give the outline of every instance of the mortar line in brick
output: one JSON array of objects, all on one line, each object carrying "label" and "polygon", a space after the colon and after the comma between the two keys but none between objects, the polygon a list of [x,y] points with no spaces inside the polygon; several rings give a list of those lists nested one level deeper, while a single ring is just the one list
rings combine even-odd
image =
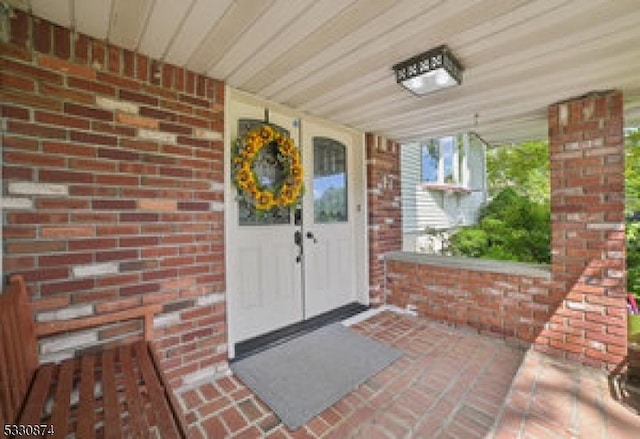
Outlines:
[{"label": "mortar line in brick", "polygon": [[[497,414],[496,415],[494,424],[488,435],[488,439],[494,439],[499,427],[501,426],[505,413],[509,407],[511,399],[515,389],[513,384],[519,380],[524,373],[524,365],[527,359],[527,354],[522,359],[521,363],[517,372],[514,376],[509,390],[506,395]],[[525,412],[521,413],[520,427],[519,428],[518,435],[515,439],[519,439],[522,437],[524,430],[525,417],[527,410],[525,408]],[[531,402],[531,397],[537,378],[537,369],[531,387],[529,390],[529,402],[528,407]],[[538,365],[536,363],[536,370]]]},{"label": "mortar line in brick", "polygon": [[[489,368],[495,361],[498,354],[498,350],[494,349],[491,358],[487,359],[480,373],[475,374],[475,378],[472,383],[467,386],[465,391],[460,397],[458,402],[456,406],[452,411],[450,415],[448,420],[442,425],[446,428],[449,426],[455,416],[465,404],[468,397],[477,382],[485,375]],[[474,359],[472,356],[467,363],[468,365],[474,364]]]},{"label": "mortar line in brick", "polygon": [[609,415],[606,409],[606,403],[604,399],[605,392],[609,391],[608,387],[602,388],[603,387],[602,383],[598,383],[598,387],[599,389],[597,402],[598,408],[598,412],[600,415],[600,421],[601,434],[600,436],[604,439],[606,439],[610,437],[608,433],[609,419]]},{"label": "mortar line in brick", "polygon": [[572,374],[572,380],[573,384],[572,389],[572,405],[571,426],[569,431],[573,435],[577,435],[578,431],[578,406],[581,376],[575,377]]},{"label": "mortar line in brick", "polygon": [[521,432],[520,430],[519,436],[521,436],[525,433],[527,422],[530,417],[532,407],[538,392],[538,386],[540,378],[544,375],[544,371],[542,365],[542,361],[538,361],[536,365],[536,371],[533,382],[530,392],[528,402],[522,417]]},{"label": "mortar line in brick", "polygon": [[[471,361],[467,362],[466,363],[465,367],[461,368],[457,374],[439,394],[437,398],[432,402],[431,407],[436,406],[441,400],[445,398],[447,394],[455,385],[464,372],[466,371],[471,363]],[[438,430],[438,433],[447,429],[457,411],[458,411],[460,402],[464,400],[469,391],[468,387],[464,394],[464,397],[461,396],[457,404],[456,408],[452,410],[448,417],[444,420]],[[423,421],[427,419],[431,414],[429,411],[425,411],[425,413],[418,419],[410,430],[410,433],[415,434],[417,429],[422,425]],[[438,346],[444,343],[448,339],[442,339]],[[396,395],[396,399],[400,397],[400,395]]]},{"label": "mortar line in brick", "polygon": [[[536,373],[530,396],[529,403],[523,417],[523,431],[521,431],[521,435],[525,433],[527,424],[531,417],[531,410],[536,399],[539,395],[539,383],[545,376],[545,372],[548,370],[551,363],[556,361],[556,364],[560,364],[566,363],[566,360],[558,359],[556,356],[551,358],[545,358],[541,361],[538,361]],[[573,400],[576,394],[574,390],[576,383],[572,372],[570,378],[572,381],[572,388],[571,399]],[[545,429],[550,435],[554,435],[554,431],[539,425],[538,426]],[[565,378],[567,373],[565,369],[563,369],[563,374]]]},{"label": "mortar line in brick", "polygon": [[[205,432],[201,424],[199,423],[195,425],[196,428],[199,432],[202,438],[203,436],[203,438],[207,437]],[[190,429],[194,427],[192,424],[189,428]],[[191,437],[190,435],[189,437]]]}]

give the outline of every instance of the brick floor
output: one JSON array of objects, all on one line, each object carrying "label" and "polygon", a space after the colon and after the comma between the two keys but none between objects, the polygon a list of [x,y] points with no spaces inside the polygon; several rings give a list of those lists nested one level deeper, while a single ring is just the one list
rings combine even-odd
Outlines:
[{"label": "brick floor", "polygon": [[230,376],[181,392],[179,396],[190,424],[190,437],[197,438],[372,438],[519,438],[526,439],[549,438],[640,438],[640,417],[613,399],[610,392],[615,383],[598,371],[551,359],[539,353],[522,349],[468,330],[448,327],[428,320],[384,312],[355,326],[362,333],[375,339],[389,343],[403,350],[404,356],[296,431],[288,431],[274,414],[235,377]]}]

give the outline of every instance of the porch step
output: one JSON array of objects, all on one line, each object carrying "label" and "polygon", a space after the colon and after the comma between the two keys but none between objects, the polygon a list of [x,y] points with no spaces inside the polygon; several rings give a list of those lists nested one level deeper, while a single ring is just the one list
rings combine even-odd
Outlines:
[{"label": "porch step", "polygon": [[235,358],[230,361],[234,362],[283,343],[287,341],[313,331],[330,324],[344,320],[365,311],[370,307],[356,302],[353,302],[317,316],[276,330],[260,336],[235,344]]}]

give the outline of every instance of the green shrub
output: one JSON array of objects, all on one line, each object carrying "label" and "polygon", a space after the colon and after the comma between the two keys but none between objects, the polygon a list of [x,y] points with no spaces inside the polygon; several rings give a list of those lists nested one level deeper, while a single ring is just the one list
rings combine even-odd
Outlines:
[{"label": "green shrub", "polygon": [[502,191],[480,211],[479,221],[478,225],[463,228],[452,236],[450,242],[451,248],[454,254],[480,258],[545,263],[550,263],[550,212],[549,205],[545,203],[536,203],[521,195],[511,188],[507,188]]},{"label": "green shrub", "polygon": [[479,258],[486,254],[489,243],[489,238],[486,231],[478,227],[469,227],[461,229],[450,238],[450,245],[455,255],[456,254]]},{"label": "green shrub", "polygon": [[[628,131],[625,141],[625,212],[627,216],[632,216],[640,211],[640,129]],[[628,221],[626,227],[627,256],[626,260],[627,266],[627,292],[633,292],[640,300],[640,223]]]},{"label": "green shrub", "polygon": [[627,251],[626,255],[627,269],[627,291],[632,292],[640,299],[640,222],[627,222],[626,229],[626,237]]}]

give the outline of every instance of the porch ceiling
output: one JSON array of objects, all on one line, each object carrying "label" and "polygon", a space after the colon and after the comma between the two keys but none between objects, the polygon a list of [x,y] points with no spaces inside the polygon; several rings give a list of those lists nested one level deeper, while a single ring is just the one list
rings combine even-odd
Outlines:
[{"label": "porch ceiling", "polygon": [[[79,0],[9,0],[13,4],[62,25],[159,59],[225,80],[231,86],[364,131],[372,131],[400,141],[416,140],[472,128],[490,143],[505,143],[530,138],[545,138],[547,134],[546,109],[549,104],[595,90],[616,88],[624,90],[627,125],[640,125],[640,11],[637,0],[515,0],[507,1],[473,0]],[[391,65],[443,43],[448,45],[466,67],[463,85],[417,99],[396,84]]]}]

